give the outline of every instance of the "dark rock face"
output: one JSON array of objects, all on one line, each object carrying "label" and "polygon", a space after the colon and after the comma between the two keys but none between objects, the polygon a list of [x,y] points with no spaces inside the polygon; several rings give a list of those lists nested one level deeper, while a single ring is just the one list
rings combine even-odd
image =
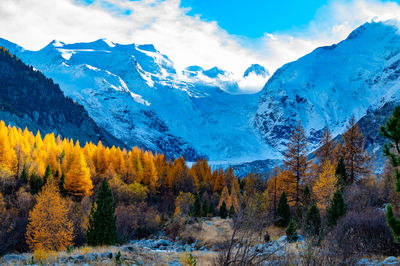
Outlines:
[{"label": "dark rock face", "polygon": [[13,126],[24,128],[26,127],[33,132],[39,130],[44,134],[53,132],[58,135],[79,140],[82,144],[91,141],[96,143],[101,140],[107,146],[114,146],[126,147],[126,145],[103,128],[100,128],[89,116],[84,107],[74,102],[71,98],[65,97],[58,85],[54,84],[52,80],[47,78],[41,73],[26,65],[6,51],[0,49],[0,119]]}]

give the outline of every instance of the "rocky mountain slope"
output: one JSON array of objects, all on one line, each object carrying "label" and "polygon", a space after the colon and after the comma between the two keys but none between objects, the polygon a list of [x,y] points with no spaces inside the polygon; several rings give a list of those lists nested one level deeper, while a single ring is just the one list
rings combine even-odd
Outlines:
[{"label": "rocky mountain slope", "polygon": [[257,112],[254,118],[254,123],[268,143],[280,151],[284,150],[292,127],[296,121],[301,121],[304,126],[309,137],[311,150],[317,147],[321,134],[328,126],[335,136],[343,133],[350,117],[354,115],[356,120],[360,120],[360,126],[367,136],[367,146],[374,152],[379,151],[383,141],[377,134],[377,130],[391,112],[392,102],[398,101],[400,96],[400,35],[396,21],[366,23],[352,32],[347,39],[335,45],[319,48],[294,62],[285,65],[275,72],[264,87]]},{"label": "rocky mountain slope", "polygon": [[40,130],[42,134],[53,132],[57,135],[74,139],[75,140],[79,139],[82,143],[90,141],[97,143],[100,140],[106,145],[111,147],[113,145],[125,147],[124,143],[96,124],[88,115],[85,109],[71,99],[64,96],[58,85],[54,84],[52,80],[47,78],[41,73],[26,65],[7,51],[0,47],[0,119],[13,126],[24,128],[28,127],[29,130],[34,131]]}]

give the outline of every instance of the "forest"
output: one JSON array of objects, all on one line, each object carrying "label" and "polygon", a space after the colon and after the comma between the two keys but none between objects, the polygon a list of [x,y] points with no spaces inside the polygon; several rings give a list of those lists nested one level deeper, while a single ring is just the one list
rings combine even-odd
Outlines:
[{"label": "forest", "polygon": [[[394,254],[398,252],[397,221],[392,212],[398,210],[398,197],[395,184],[396,176],[392,173],[398,162],[396,155],[391,153],[392,147],[388,145],[385,151],[389,157],[384,173],[378,179],[372,172],[373,157],[364,151],[364,139],[353,117],[340,141],[335,144],[328,129],[321,138],[320,148],[310,157],[306,137],[301,123],[297,123],[293,130],[282,165],[274,169],[266,180],[250,173],[247,177],[240,179],[235,176],[232,168],[212,170],[206,160],[199,160],[189,167],[184,158],[168,160],[161,154],[144,151],[136,147],[130,150],[104,146],[101,142],[82,145],[77,141],[49,134],[42,137],[39,131],[35,135],[27,129],[22,129],[0,124],[0,254],[15,251],[62,251],[74,246],[93,245],[111,245],[149,236],[161,230],[171,237],[175,237],[183,227],[193,219],[218,216],[232,219],[234,234],[221,249],[220,264],[231,265],[232,253],[226,251],[232,248],[232,243],[266,234],[271,226],[285,229],[289,240],[295,241],[300,232],[315,245],[324,247],[341,259],[365,253]],[[396,109],[384,132],[392,139],[390,122],[400,118],[400,107]],[[386,203],[392,203],[388,208],[388,219],[392,224],[388,226],[382,209]],[[237,237],[245,232],[246,238]],[[252,241],[245,240],[241,247]]]}]

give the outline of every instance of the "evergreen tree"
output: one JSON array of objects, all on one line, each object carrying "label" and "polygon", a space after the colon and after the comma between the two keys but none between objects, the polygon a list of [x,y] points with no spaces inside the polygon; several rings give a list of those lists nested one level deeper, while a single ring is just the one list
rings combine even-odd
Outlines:
[{"label": "evergreen tree", "polygon": [[197,193],[193,196],[195,197],[195,201],[192,207],[191,214],[191,216],[198,217],[202,216],[201,215],[202,208],[201,207],[201,201],[199,195]]},{"label": "evergreen tree", "polygon": [[50,165],[47,165],[43,179],[43,184],[46,184],[49,179],[52,178],[52,171]]},{"label": "evergreen tree", "polygon": [[[398,194],[400,191],[400,169],[399,171],[400,163],[400,149],[399,145],[400,141],[400,106],[396,106],[393,112],[386,122],[386,124],[380,128],[381,133],[390,143],[385,143],[383,151],[385,155],[389,160],[394,169],[395,186],[395,190]],[[392,206],[389,204],[387,207],[387,211],[386,215],[388,224],[391,230],[393,236],[396,243],[400,243],[400,219],[397,219],[394,214]]]},{"label": "evergreen tree", "polygon": [[304,226],[304,230],[307,235],[312,236],[318,236],[320,232],[321,224],[321,218],[319,210],[316,205],[317,204],[313,204],[308,210],[306,216]]},{"label": "evergreen tree", "polygon": [[67,191],[66,191],[64,186],[65,184],[65,176],[63,172],[61,175],[61,177],[59,181],[59,188],[60,192],[62,195],[66,195]]},{"label": "evergreen tree", "polygon": [[41,178],[33,171],[32,172],[29,179],[29,183],[31,191],[32,194],[36,194],[42,189],[43,183]]},{"label": "evergreen tree", "polygon": [[87,240],[88,244],[93,246],[104,245],[112,245],[116,243],[117,234],[116,233],[116,224],[115,207],[115,203],[112,192],[106,180],[103,178],[96,200],[92,205],[89,217],[89,224],[87,234]]},{"label": "evergreen tree", "polygon": [[206,217],[208,215],[208,211],[209,211],[208,205],[206,200],[204,200],[202,206],[202,217]]},{"label": "evergreen tree", "polygon": [[296,242],[298,238],[297,231],[297,224],[295,220],[296,219],[291,219],[288,226],[286,230],[287,241],[290,242]]},{"label": "evergreen tree", "polygon": [[209,206],[209,210],[208,213],[211,214],[212,217],[216,216],[215,215],[215,209],[214,204],[212,201]]},{"label": "evergreen tree", "polygon": [[290,214],[290,210],[287,200],[285,192],[282,192],[282,193],[279,200],[277,208],[277,211],[275,215],[275,225],[281,227],[285,227],[289,224],[291,215]]},{"label": "evergreen tree", "polygon": [[228,211],[227,210],[225,201],[223,201],[220,207],[219,214],[219,215],[222,219],[226,219],[228,215]]},{"label": "evergreen tree", "polygon": [[329,206],[327,210],[327,225],[330,226],[336,226],[337,223],[340,218],[346,214],[347,208],[347,207],[344,201],[342,194],[340,190],[337,190],[334,194]]},{"label": "evergreen tree", "polygon": [[335,171],[335,175],[337,179],[336,187],[342,191],[343,191],[348,184],[349,182],[347,174],[347,171],[344,163],[344,159],[341,157],[339,160],[338,164]]},{"label": "evergreen tree", "polygon": [[231,218],[235,215],[235,210],[233,205],[232,204],[229,210],[229,211],[228,215],[230,219]]},{"label": "evergreen tree", "polygon": [[27,164],[24,164],[23,169],[21,175],[21,179],[24,184],[27,184],[29,179],[29,174],[28,169],[26,165]]}]

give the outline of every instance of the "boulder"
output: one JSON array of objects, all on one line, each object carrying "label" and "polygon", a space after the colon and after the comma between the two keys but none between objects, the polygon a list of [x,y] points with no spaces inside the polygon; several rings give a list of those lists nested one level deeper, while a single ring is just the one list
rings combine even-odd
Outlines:
[{"label": "boulder", "polygon": [[356,265],[370,265],[371,263],[368,259],[362,258],[364,259],[360,259],[357,263]]},{"label": "boulder", "polygon": [[26,261],[26,257],[24,255],[14,254],[10,254],[8,255],[4,255],[3,260],[4,258],[4,261],[8,264],[13,264],[19,262]]},{"label": "boulder", "polygon": [[129,253],[134,252],[136,251],[134,247],[135,246],[122,246],[121,249],[122,253],[123,252]]},{"label": "boulder", "polygon": [[400,265],[397,258],[393,256],[389,257],[387,257],[382,263],[382,265]]},{"label": "boulder", "polygon": [[69,260],[73,261],[75,263],[82,263],[84,259],[84,256],[80,254],[76,255],[73,255],[69,257]]},{"label": "boulder", "polygon": [[86,253],[84,256],[85,260],[88,261],[95,261],[101,256],[96,252],[92,252],[94,253]]},{"label": "boulder", "polygon": [[102,259],[112,259],[113,257],[113,253],[108,251],[101,253],[100,255]]}]

